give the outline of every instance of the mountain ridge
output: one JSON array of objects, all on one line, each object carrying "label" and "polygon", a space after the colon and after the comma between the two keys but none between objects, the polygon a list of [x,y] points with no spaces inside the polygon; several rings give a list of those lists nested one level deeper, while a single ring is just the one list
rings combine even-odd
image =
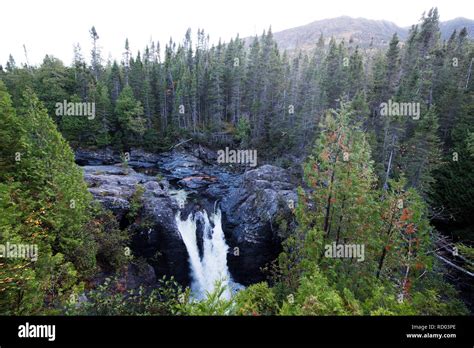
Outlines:
[{"label": "mountain ridge", "polygon": [[[374,20],[361,17],[340,16],[338,17],[319,20],[300,26],[272,33],[278,45],[282,50],[290,50],[298,49],[306,50],[314,47],[322,34],[326,43],[333,37],[338,41],[344,39],[346,42],[363,47],[368,47],[372,45],[378,47],[387,45],[394,33],[398,35],[400,40],[403,41],[407,38],[411,26],[405,27],[401,27],[391,21],[383,20]],[[455,29],[459,32],[463,27],[467,28],[469,36],[472,39],[474,35],[474,20],[462,17],[440,22],[441,39],[447,40]],[[251,43],[252,37],[245,38],[247,43]]]}]

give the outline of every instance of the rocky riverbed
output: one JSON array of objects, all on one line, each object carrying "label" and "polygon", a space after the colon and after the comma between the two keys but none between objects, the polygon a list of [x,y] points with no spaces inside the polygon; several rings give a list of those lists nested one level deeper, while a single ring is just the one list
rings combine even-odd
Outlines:
[{"label": "rocky riverbed", "polygon": [[[175,217],[179,210],[183,216],[198,210],[214,211],[218,206],[222,212],[222,226],[229,249],[227,256],[228,268],[234,280],[241,284],[248,285],[265,279],[266,275],[260,269],[277,257],[281,249],[281,241],[294,226],[292,208],[297,199],[296,184],[288,172],[271,164],[249,169],[217,164],[217,153],[199,146],[157,154],[148,153],[140,150],[131,150],[129,160],[125,166],[119,154],[110,150],[100,151],[76,150],[76,161],[84,170],[85,179],[94,198],[112,211],[123,227],[133,231],[131,247],[134,255],[145,258],[157,276],[171,276],[184,285],[190,284],[189,256],[176,224]],[[142,188],[140,215],[130,222],[126,216],[131,208],[131,200],[139,184]],[[198,245],[202,248],[202,231],[198,228],[196,233]],[[150,269],[146,278],[150,279]]]}]

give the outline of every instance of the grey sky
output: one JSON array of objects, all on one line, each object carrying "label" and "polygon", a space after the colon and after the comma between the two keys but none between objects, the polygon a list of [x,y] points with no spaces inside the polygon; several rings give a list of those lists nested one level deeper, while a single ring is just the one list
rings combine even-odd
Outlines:
[{"label": "grey sky", "polygon": [[89,58],[90,47],[89,30],[94,24],[100,37],[99,41],[104,59],[111,57],[121,59],[125,38],[128,36],[132,51],[142,50],[151,39],[160,41],[162,48],[172,35],[175,41],[181,42],[188,27],[192,29],[194,39],[198,28],[203,28],[210,35],[211,43],[216,43],[220,37],[225,42],[238,33],[243,37],[259,34],[271,25],[274,32],[306,24],[316,20],[344,15],[374,19],[383,19],[391,21],[401,26],[406,26],[417,23],[423,11],[435,6],[439,9],[441,20],[447,20],[459,17],[474,18],[474,1],[434,0],[252,0],[117,0],[110,1],[102,0],[15,0],[2,3],[0,7],[0,64],[4,64],[11,52],[18,64],[24,61],[23,43],[27,47],[30,63],[35,64],[40,63],[45,54],[52,54],[68,64],[72,61],[73,43],[80,43],[84,56]]}]

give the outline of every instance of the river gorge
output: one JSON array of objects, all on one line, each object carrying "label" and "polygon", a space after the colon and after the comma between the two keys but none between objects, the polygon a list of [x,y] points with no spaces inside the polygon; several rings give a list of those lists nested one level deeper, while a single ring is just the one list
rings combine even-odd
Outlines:
[{"label": "river gorge", "polygon": [[[129,152],[129,161],[125,164],[117,152],[76,150],[76,162],[83,167],[85,179],[94,198],[106,208],[112,211],[122,227],[132,231],[130,247],[134,256],[144,258],[148,264],[145,274],[137,275],[134,286],[141,284],[153,285],[154,280],[163,276],[174,277],[181,285],[190,286],[196,298],[201,298],[214,287],[216,280],[228,286],[226,296],[241,287],[266,279],[266,274],[261,270],[277,257],[281,249],[281,242],[295,225],[292,210],[297,198],[295,181],[286,170],[272,165],[263,165],[254,169],[218,164],[216,152],[200,146],[190,150],[186,148],[158,154],[147,153],[140,150]],[[138,187],[142,188],[139,215],[132,222],[127,218],[131,205],[131,200]]]}]

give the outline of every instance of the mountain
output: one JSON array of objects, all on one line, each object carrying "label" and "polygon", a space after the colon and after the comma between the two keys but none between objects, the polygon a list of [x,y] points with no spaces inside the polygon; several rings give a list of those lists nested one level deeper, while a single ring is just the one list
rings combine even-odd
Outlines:
[{"label": "mountain", "polygon": [[[292,50],[296,48],[300,48],[304,50],[314,48],[322,32],[327,44],[327,42],[333,35],[338,41],[343,39],[347,42],[351,42],[362,47],[375,46],[386,46],[395,32],[402,41],[406,39],[409,31],[410,27],[399,27],[393,22],[382,20],[373,20],[362,18],[354,18],[345,16],[335,18],[320,20],[301,26],[273,33],[276,41],[281,49]],[[458,18],[440,23],[440,28],[443,39],[447,39],[452,33],[454,29],[459,30],[467,26],[471,39],[474,34],[474,20],[463,18]],[[251,42],[251,38],[247,38],[247,42]]]},{"label": "mountain", "polygon": [[440,23],[440,29],[442,34],[442,38],[447,40],[455,29],[459,32],[462,28],[466,27],[468,31],[469,36],[472,40],[474,37],[474,20],[469,19],[460,17],[454,19],[443,22]]},{"label": "mountain", "polygon": [[274,37],[280,48],[290,50],[297,48],[306,49],[313,47],[317,42],[322,32],[326,42],[333,36],[339,40],[344,39],[347,43],[351,40],[356,44],[363,46],[369,46],[373,38],[373,44],[377,46],[386,44],[396,31],[403,40],[407,34],[407,30],[399,27],[392,22],[380,20],[372,20],[361,18],[353,18],[345,16],[335,18],[316,21],[306,25],[274,33]]}]

